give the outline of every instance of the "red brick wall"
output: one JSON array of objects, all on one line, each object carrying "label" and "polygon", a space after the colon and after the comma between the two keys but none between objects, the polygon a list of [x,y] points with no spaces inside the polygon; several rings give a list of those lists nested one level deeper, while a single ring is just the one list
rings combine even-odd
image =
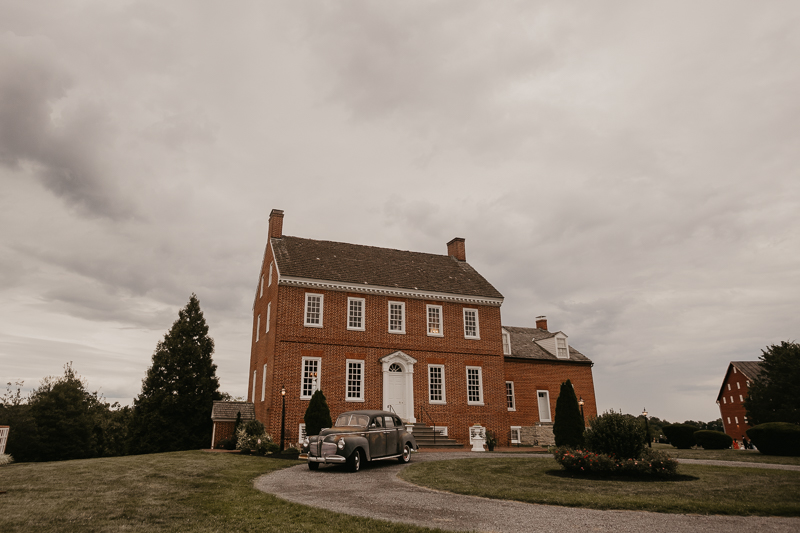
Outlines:
[{"label": "red brick wall", "polygon": [[741,440],[742,436],[746,436],[746,431],[751,427],[746,421],[746,411],[743,404],[743,399],[747,398],[748,386],[748,379],[740,372],[734,372],[735,368],[731,368],[726,380],[723,385],[723,392],[724,402],[722,397],[719,402],[720,412],[725,432],[734,439]]},{"label": "red brick wall", "polygon": [[214,439],[213,448],[219,448],[219,442],[225,439],[233,436],[233,430],[235,423],[234,421],[227,422],[221,421],[214,421]]}]

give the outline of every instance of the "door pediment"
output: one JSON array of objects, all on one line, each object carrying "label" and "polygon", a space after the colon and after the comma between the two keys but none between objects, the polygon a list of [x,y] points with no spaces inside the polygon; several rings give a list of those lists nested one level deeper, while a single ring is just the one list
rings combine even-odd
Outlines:
[{"label": "door pediment", "polygon": [[403,368],[405,372],[413,373],[414,365],[419,361],[401,351],[397,351],[380,358],[379,360],[382,364],[384,372],[388,372],[389,368],[393,363],[397,363]]}]

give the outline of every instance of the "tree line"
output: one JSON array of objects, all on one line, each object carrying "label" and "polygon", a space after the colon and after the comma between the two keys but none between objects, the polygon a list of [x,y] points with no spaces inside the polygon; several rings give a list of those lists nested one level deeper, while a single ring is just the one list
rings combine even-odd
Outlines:
[{"label": "tree line", "polygon": [[214,345],[196,295],[192,295],[186,306],[180,310],[178,318],[156,347],[151,364],[142,382],[142,389],[131,407],[108,403],[98,391],[89,391],[86,381],[77,374],[71,363],[65,364],[63,376],[47,377],[26,398],[21,394],[22,383],[8,383],[6,392],[0,399],[0,425],[10,426],[6,450],[17,461],[47,461],[174,451],[208,447],[213,426],[210,417],[213,401],[223,399],[212,358]]}]

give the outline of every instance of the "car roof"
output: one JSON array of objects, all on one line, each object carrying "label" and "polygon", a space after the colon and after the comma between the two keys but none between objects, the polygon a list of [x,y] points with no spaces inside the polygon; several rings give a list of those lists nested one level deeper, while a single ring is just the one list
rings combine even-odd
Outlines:
[{"label": "car roof", "polygon": [[353,411],[341,412],[339,416],[347,414],[356,414],[367,415],[371,417],[379,415],[390,416],[399,416],[394,413],[386,411],[378,410],[357,410]]}]

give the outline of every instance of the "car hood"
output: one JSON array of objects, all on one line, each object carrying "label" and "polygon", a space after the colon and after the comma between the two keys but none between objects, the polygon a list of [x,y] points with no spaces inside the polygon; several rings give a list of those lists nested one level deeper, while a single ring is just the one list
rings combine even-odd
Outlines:
[{"label": "car hood", "polygon": [[328,428],[321,431],[319,435],[323,436],[339,434],[364,433],[368,430],[366,428],[354,427],[340,427],[336,428]]}]

